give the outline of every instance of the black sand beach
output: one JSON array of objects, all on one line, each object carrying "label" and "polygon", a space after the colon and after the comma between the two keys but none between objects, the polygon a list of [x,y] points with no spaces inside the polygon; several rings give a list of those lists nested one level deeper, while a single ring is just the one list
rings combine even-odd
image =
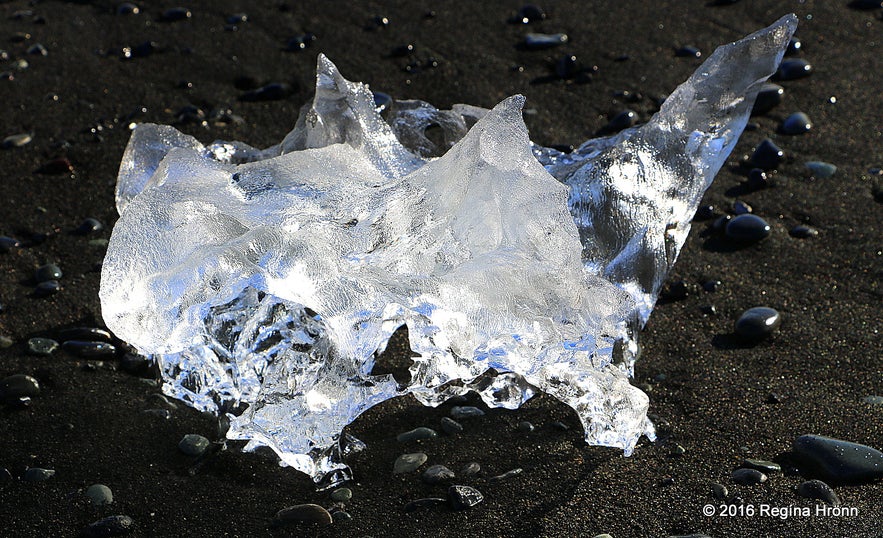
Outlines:
[{"label": "black sand beach", "polygon": [[[545,2],[546,20],[528,25],[509,24],[521,2],[191,2],[187,20],[160,21],[170,2],[140,3],[140,14],[118,14],[116,2],[0,1],[0,73],[1,138],[27,132],[32,141],[0,151],[0,235],[17,238],[23,246],[0,253],[0,334],[13,342],[0,351],[0,378],[25,373],[38,379],[43,391],[26,407],[0,406],[0,501],[0,536],[77,536],[85,526],[108,515],[125,514],[136,522],[130,536],[576,537],[608,533],[616,538],[681,535],[738,536],[882,536],[883,492],[880,482],[835,487],[846,513],[815,514],[821,503],[794,492],[805,478],[788,472],[791,444],[801,434],[820,434],[883,449],[883,407],[866,399],[882,395],[883,177],[869,171],[883,166],[883,9],[853,10],[846,1]],[[643,349],[634,382],[648,391],[660,440],[642,443],[630,458],[617,450],[585,446],[577,417],[569,408],[548,397],[536,397],[518,411],[488,410],[486,416],[464,421],[464,433],[403,445],[394,437],[421,425],[436,428],[451,404],[431,409],[411,399],[392,400],[370,410],[348,428],[369,447],[348,460],[355,474],[346,508],[353,520],[322,528],[269,525],[277,510],[299,503],[335,504],[304,475],[276,465],[272,453],[243,454],[231,446],[196,469],[176,445],[189,432],[217,439],[216,421],[176,402],[174,409],[158,400],[159,386],[124,370],[119,360],[84,360],[59,349],[47,357],[28,354],[28,338],[56,336],[66,326],[101,326],[98,265],[116,216],[112,191],[131,122],[172,124],[203,141],[240,140],[262,148],[276,143],[289,131],[313,88],[317,53],[326,53],[346,77],[398,98],[419,98],[441,107],[462,103],[490,107],[513,93],[527,96],[525,119],[534,142],[577,146],[605,126],[611,116],[629,107],[645,122],[657,108],[657,101],[686,79],[714,48],[764,27],[790,11],[799,15],[800,56],[813,65],[810,77],[782,82],[784,102],[753,121],[703,201],[722,215],[742,200],[771,225],[769,238],[739,249],[708,234],[711,221],[696,222],[669,281],[685,283],[686,297],[673,293],[658,305],[640,339]],[[455,511],[444,505],[405,513],[406,502],[445,494],[445,487],[422,484],[417,473],[392,475],[392,464],[401,453],[419,451],[457,471],[470,461],[480,462],[481,474],[460,480],[481,490],[486,500],[471,510]],[[741,160],[767,136],[786,152],[769,188],[748,192]],[[772,337],[751,346],[733,336],[733,321],[754,305],[776,308],[784,321]],[[786,470],[753,487],[733,484],[731,474],[745,458],[781,461]],[[705,516],[702,507],[726,504],[712,495],[712,483],[724,484],[755,515]],[[62,290],[48,297],[35,297],[34,269],[48,262],[60,265]],[[517,48],[528,31],[568,34],[569,43],[543,52]],[[279,100],[239,101],[247,87],[284,82],[292,91]],[[789,136],[777,132],[784,117],[803,110],[814,122],[808,134]],[[564,80],[554,76],[557,59],[573,54],[592,76]],[[92,508],[82,491],[95,482],[112,488],[114,504]],[[205,113],[228,107],[245,121],[203,124],[189,105]],[[832,178],[811,178],[806,161],[825,161],[838,166]],[[20,480],[27,467],[54,469],[56,475],[40,483]],[[785,517],[759,513],[760,507],[810,509],[813,515]],[[285,50],[290,37],[314,33],[310,46],[299,52]],[[72,233],[89,216],[102,221],[105,229],[86,235]],[[799,223],[816,229],[819,235],[800,239],[788,232]],[[390,348],[392,365],[407,359],[401,343]],[[699,48],[702,58],[675,56],[683,45]],[[391,57],[396,46],[413,44],[410,57]],[[152,408],[170,408],[169,420],[142,412]],[[246,13],[249,20],[224,28],[233,13]],[[524,472],[504,480],[489,479],[518,467]],[[537,426],[531,434],[516,431],[522,420]],[[721,282],[714,292],[702,290],[708,280]]]}]

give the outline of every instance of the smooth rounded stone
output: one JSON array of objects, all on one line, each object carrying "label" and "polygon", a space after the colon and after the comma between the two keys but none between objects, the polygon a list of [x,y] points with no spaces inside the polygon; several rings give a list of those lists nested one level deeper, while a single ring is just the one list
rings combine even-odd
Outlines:
[{"label": "smooth rounded stone", "polygon": [[605,132],[610,133],[618,132],[634,125],[638,121],[638,116],[636,112],[627,108],[613,116],[608,123],[602,130]]},{"label": "smooth rounded stone", "polygon": [[737,319],[734,325],[734,329],[735,333],[744,338],[751,340],[759,340],[769,336],[781,325],[781,316],[775,309],[767,307],[755,307],[747,310]]},{"label": "smooth rounded stone", "polygon": [[749,171],[746,184],[749,190],[754,191],[768,188],[771,184],[770,178],[765,171],[759,168],[754,168]]},{"label": "smooth rounded stone", "polygon": [[481,465],[477,462],[468,462],[462,469],[460,473],[465,477],[477,475],[481,470]]},{"label": "smooth rounded stone", "polygon": [[454,510],[461,510],[471,508],[481,503],[485,499],[480,491],[470,486],[462,485],[453,485],[448,488],[448,498]]},{"label": "smooth rounded stone", "polygon": [[112,342],[113,338],[112,334],[107,330],[95,327],[70,327],[59,331],[56,333],[59,341],[64,342],[71,340],[82,340],[93,341]]},{"label": "smooth rounded stone", "polygon": [[101,342],[77,340],[67,340],[62,345],[64,350],[74,355],[82,358],[103,359],[111,358],[115,356],[117,352],[117,348],[112,344],[105,342]]},{"label": "smooth rounded stone", "polygon": [[26,133],[21,133],[8,136],[4,139],[0,145],[4,149],[8,149],[12,148],[21,147],[30,143],[33,139],[31,135]]},{"label": "smooth rounded stone", "polygon": [[343,510],[338,510],[334,512],[333,511],[332,516],[333,522],[339,524],[345,523],[351,521],[353,518],[351,514]]},{"label": "smooth rounded stone", "polygon": [[837,484],[869,482],[883,477],[883,453],[866,445],[818,435],[802,435],[793,442],[793,451],[802,464],[799,469],[806,475],[817,477],[827,482]]},{"label": "smooth rounded stone", "polygon": [[785,55],[788,56],[792,56],[797,54],[803,49],[802,41],[798,36],[792,36],[786,48]]},{"label": "smooth rounded stone", "polygon": [[419,452],[400,455],[394,463],[393,470],[393,474],[400,474],[412,472],[419,468],[421,466],[428,460],[428,456],[425,453]]},{"label": "smooth rounded stone", "polygon": [[683,456],[686,452],[686,450],[682,445],[678,444],[674,444],[669,451],[669,455],[677,457],[679,456]]},{"label": "smooth rounded stone", "polygon": [[777,84],[770,83],[766,83],[761,86],[752,109],[752,115],[762,115],[768,112],[780,104],[783,99],[785,91],[783,87]]},{"label": "smooth rounded stone", "polygon": [[748,214],[753,212],[753,208],[748,204],[742,201],[737,201],[733,203],[733,213],[738,216],[739,215]]},{"label": "smooth rounded stone", "polygon": [[542,21],[546,19],[546,13],[539,6],[528,4],[519,9],[516,15],[512,20],[513,23],[528,24]]},{"label": "smooth rounded stone", "polygon": [[717,483],[713,483],[711,487],[712,495],[716,500],[723,500],[727,499],[729,493],[728,489],[725,485]]},{"label": "smooth rounded stone", "polygon": [[801,496],[806,498],[820,500],[832,506],[838,506],[842,503],[835,491],[827,484],[820,480],[814,479],[802,483],[797,486],[797,493]]},{"label": "smooth rounded stone", "polygon": [[698,221],[706,221],[714,218],[715,214],[715,206],[708,204],[699,207],[694,215],[693,220]]},{"label": "smooth rounded stone", "polygon": [[44,56],[44,57],[48,55],[48,51],[45,46],[40,43],[35,43],[29,47],[26,51],[27,54],[34,55]]},{"label": "smooth rounded stone", "polygon": [[239,24],[244,23],[248,21],[248,15],[245,13],[234,13],[226,18],[226,24]]},{"label": "smooth rounded stone", "polygon": [[36,297],[47,297],[53,295],[57,293],[61,290],[61,286],[59,282],[55,280],[49,280],[38,283],[35,288],[34,293]]},{"label": "smooth rounded stone", "polygon": [[456,475],[452,470],[443,465],[432,465],[421,474],[421,480],[426,483],[433,485],[449,483],[455,479]]},{"label": "smooth rounded stone", "polygon": [[94,506],[102,506],[110,504],[113,502],[113,494],[111,489],[105,485],[101,484],[93,484],[86,489],[84,494]]},{"label": "smooth rounded stone", "polygon": [[22,476],[22,480],[28,482],[35,482],[48,480],[56,474],[56,470],[34,467],[27,469]]},{"label": "smooth rounded stone", "polygon": [[767,222],[758,216],[750,213],[745,213],[735,217],[726,223],[725,232],[726,237],[737,242],[750,243],[759,241],[765,238],[769,235],[771,228]]},{"label": "smooth rounded stone", "polygon": [[283,509],[277,512],[273,520],[276,525],[283,525],[299,523],[314,524],[324,526],[333,524],[333,516],[324,508],[316,504],[308,503],[291,506]]},{"label": "smooth rounded stone", "polygon": [[456,420],[460,420],[484,416],[485,412],[477,407],[471,406],[453,406],[450,411],[450,417]]},{"label": "smooth rounded stone", "polygon": [[810,131],[813,125],[808,115],[802,112],[795,112],[787,117],[782,123],[780,127],[780,132],[789,135],[795,135],[804,134]]},{"label": "smooth rounded stone", "polygon": [[58,349],[59,345],[57,341],[47,338],[36,337],[28,340],[28,352],[33,355],[42,356],[48,356]]},{"label": "smooth rounded stone", "polygon": [[0,252],[8,252],[13,249],[21,247],[21,243],[17,240],[13,238],[6,236],[0,236]]},{"label": "smooth rounded stone", "polygon": [[731,215],[723,215],[714,220],[711,227],[715,232],[720,233],[725,233],[726,227],[733,218]]},{"label": "smooth rounded stone", "polygon": [[702,285],[702,287],[705,292],[713,293],[718,291],[722,285],[722,281],[715,279],[711,279],[706,281]]},{"label": "smooth rounded stone", "polygon": [[463,432],[464,429],[462,425],[458,422],[449,417],[442,417],[440,423],[441,421],[441,427],[444,432],[450,435],[454,435]]},{"label": "smooth rounded stone", "polygon": [[796,238],[803,239],[809,238],[817,236],[819,232],[815,229],[805,225],[797,225],[789,230],[789,235]]},{"label": "smooth rounded stone", "polygon": [[562,79],[569,79],[574,77],[579,71],[579,64],[577,56],[573,55],[563,55],[555,64],[555,75]]},{"label": "smooth rounded stone", "polygon": [[20,398],[28,398],[40,395],[40,386],[38,380],[31,376],[23,374],[15,374],[5,378],[0,381],[0,399],[7,401],[13,401]]},{"label": "smooth rounded stone", "polygon": [[567,34],[561,33],[552,34],[528,33],[524,39],[523,46],[528,50],[542,50],[556,47],[564,44],[568,42],[568,38]]},{"label": "smooth rounded stone", "polygon": [[837,170],[836,166],[830,163],[819,161],[810,161],[805,163],[806,168],[809,170],[812,176],[818,179],[824,179],[829,178],[835,174]]},{"label": "smooth rounded stone", "polygon": [[404,512],[412,512],[421,509],[425,509],[445,504],[449,501],[444,498],[434,497],[429,498],[424,498],[413,500],[404,505]]},{"label": "smooth rounded stone", "polygon": [[868,404],[878,406],[883,406],[883,396],[875,395],[871,395],[866,397],[862,400]]},{"label": "smooth rounded stone", "polygon": [[427,427],[419,427],[409,431],[400,434],[396,437],[398,442],[407,442],[423,440],[435,438],[438,436],[437,432]]},{"label": "smooth rounded stone", "polygon": [[316,39],[315,35],[311,33],[304,33],[306,34],[297,35],[288,39],[285,46],[285,50],[291,52],[299,52],[305,50],[311,46]]},{"label": "smooth rounded stone", "polygon": [[204,436],[197,434],[187,434],[178,442],[178,447],[181,452],[189,456],[200,456],[206,451],[210,444],[210,441]]},{"label": "smooth rounded stone", "polygon": [[286,98],[290,94],[292,90],[291,86],[285,83],[274,82],[246,92],[239,97],[239,100],[247,102],[255,102],[279,100]]},{"label": "smooth rounded stone", "polygon": [[495,476],[491,477],[490,480],[492,482],[496,482],[505,480],[519,475],[523,473],[523,468],[516,468]]},{"label": "smooth rounded stone", "polygon": [[755,485],[763,483],[768,479],[767,475],[760,471],[753,469],[739,468],[732,473],[731,478],[735,483],[742,485]]},{"label": "smooth rounded stone", "polygon": [[118,5],[116,10],[116,14],[121,15],[135,15],[140,13],[140,9],[135,3],[125,2]]},{"label": "smooth rounded stone", "polygon": [[749,160],[750,165],[763,170],[770,170],[774,169],[781,163],[785,153],[771,140],[767,138],[756,147]]},{"label": "smooth rounded stone", "polygon": [[683,46],[675,50],[675,57],[683,57],[700,58],[702,54],[701,53],[700,49],[693,46]]},{"label": "smooth rounded stone", "polygon": [[754,469],[769,475],[772,474],[782,473],[781,465],[775,462],[764,460],[747,458],[742,461],[741,468]]},{"label": "smooth rounded stone", "polygon": [[10,482],[14,479],[11,472],[7,468],[3,467],[4,468],[0,468],[0,484],[2,484]]},{"label": "smooth rounded stone", "polygon": [[38,283],[53,280],[59,280],[63,275],[61,270],[56,264],[46,264],[37,268],[35,272],[35,279]]},{"label": "smooth rounded stone", "polygon": [[774,76],[775,80],[786,81],[793,80],[809,76],[813,72],[813,68],[809,62],[802,58],[795,58],[791,59],[787,59],[782,62]]},{"label": "smooth rounded stone", "polygon": [[125,535],[133,531],[135,527],[135,522],[131,517],[124,515],[114,515],[99,520],[90,524],[82,530],[82,536],[86,538],[106,538]]},{"label": "smooth rounded stone", "polygon": [[516,430],[521,433],[530,433],[535,431],[535,426],[531,422],[527,421],[521,421],[516,425]]},{"label": "smooth rounded stone", "polygon": [[560,421],[555,421],[551,423],[551,426],[557,430],[562,431],[568,431],[570,430],[570,426]]},{"label": "smooth rounded stone", "polygon": [[177,7],[164,10],[160,16],[160,20],[164,22],[174,22],[189,19],[192,17],[192,13],[189,9],[182,7]]},{"label": "smooth rounded stone", "polygon": [[352,498],[353,494],[351,489],[343,487],[335,489],[330,495],[330,500],[337,502],[347,502]]}]

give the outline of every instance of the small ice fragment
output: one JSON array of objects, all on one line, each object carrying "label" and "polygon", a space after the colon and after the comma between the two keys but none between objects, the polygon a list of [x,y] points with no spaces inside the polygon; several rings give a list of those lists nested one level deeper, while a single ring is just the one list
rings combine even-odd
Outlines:
[{"label": "small ice fragment", "polygon": [[[323,488],[351,477],[342,457],[365,446],[342,430],[365,410],[392,397],[411,394],[429,406],[474,389],[489,407],[516,408],[540,390],[576,409],[590,444],[615,446],[630,454],[642,434],[654,439],[646,395],[630,383],[637,346],[634,336],[650,314],[657,294],[686,237],[698,202],[736,143],[763,82],[775,71],[797,23],[792,14],[766,29],[715,51],[689,80],[676,89],[651,121],[609,137],[590,140],[569,154],[531,144],[521,116],[524,97],[512,96],[490,110],[460,104],[445,112],[420,101],[390,101],[385,122],[367,86],[344,79],[327,57],[319,56],[316,95],[281,144],[261,151],[239,142],[216,142],[208,147],[168,126],[137,125],[121,162],[116,199],[120,217],[112,233],[102,271],[100,295],[104,320],[114,333],[159,363],[166,392],[202,410],[228,414],[228,438],[249,440],[247,450],[266,444],[286,463],[310,475]],[[391,375],[372,375],[375,358],[401,326],[406,326],[414,360],[409,381],[400,385]],[[433,124],[442,128],[435,142],[426,133]]]}]

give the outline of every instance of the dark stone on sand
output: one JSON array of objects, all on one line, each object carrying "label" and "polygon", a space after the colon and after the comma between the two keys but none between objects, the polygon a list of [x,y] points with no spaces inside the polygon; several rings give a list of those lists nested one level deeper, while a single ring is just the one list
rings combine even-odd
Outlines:
[{"label": "dark stone on sand", "polygon": [[879,9],[883,8],[883,3],[879,0],[853,0],[847,5],[851,8],[857,10],[870,10]]},{"label": "dark stone on sand", "polygon": [[144,378],[151,378],[155,377],[153,371],[153,362],[145,357],[132,353],[125,353],[120,359],[120,368],[124,371],[132,375]]},{"label": "dark stone on sand", "polygon": [[771,170],[776,168],[781,162],[784,156],[784,152],[770,139],[765,139],[756,147],[748,162],[754,167],[764,170]]},{"label": "dark stone on sand", "polygon": [[19,248],[22,244],[17,240],[7,236],[0,236],[0,252],[8,252],[15,248]]},{"label": "dark stone on sand", "polygon": [[704,291],[711,293],[718,291],[722,283],[720,280],[712,279],[704,282],[702,285]]},{"label": "dark stone on sand", "polygon": [[785,59],[780,65],[773,77],[775,80],[784,81],[793,80],[809,76],[813,72],[813,68],[809,62],[802,58]]},{"label": "dark stone on sand", "polygon": [[117,6],[116,13],[119,15],[134,15],[140,13],[140,9],[137,5],[133,3],[125,2]]},{"label": "dark stone on sand", "polygon": [[802,239],[809,238],[817,236],[819,232],[815,229],[805,225],[797,225],[789,230],[789,234],[793,237]]},{"label": "dark stone on sand", "polygon": [[38,283],[62,278],[63,274],[60,268],[54,264],[47,264],[37,268],[35,272],[35,279]]},{"label": "dark stone on sand", "polygon": [[111,489],[105,485],[101,484],[93,484],[85,490],[84,494],[90,501],[93,506],[102,506],[110,504],[113,502],[113,495]]},{"label": "dark stone on sand", "polygon": [[244,23],[248,21],[248,15],[245,13],[234,13],[226,18],[226,24],[239,24]]},{"label": "dark stone on sand", "polygon": [[46,56],[48,55],[48,51],[45,46],[39,43],[35,43],[29,47],[26,52],[30,55]]},{"label": "dark stone on sand", "polygon": [[705,221],[714,218],[715,214],[715,209],[713,205],[701,205],[697,210],[694,216],[693,221]]},{"label": "dark stone on sand", "polygon": [[802,49],[802,42],[800,38],[796,36],[792,36],[790,39],[785,52],[785,56],[792,56],[798,54]]},{"label": "dark stone on sand", "polygon": [[324,508],[316,504],[308,503],[291,506],[283,509],[277,512],[273,520],[276,525],[284,525],[301,523],[308,524],[314,524],[322,526],[332,525],[333,521],[332,515]]},{"label": "dark stone on sand", "polygon": [[516,428],[518,432],[523,433],[530,433],[535,430],[535,426],[531,422],[527,421],[522,421],[517,424]]},{"label": "dark stone on sand", "polygon": [[74,168],[71,162],[67,158],[59,157],[61,158],[56,158],[49,161],[44,164],[37,169],[37,173],[48,175],[55,175],[68,174],[73,172]]},{"label": "dark stone on sand", "polygon": [[835,491],[827,484],[820,480],[814,479],[802,483],[797,486],[797,493],[801,496],[806,498],[820,500],[832,506],[838,506],[842,503]]},{"label": "dark stone on sand", "polygon": [[769,336],[778,328],[781,322],[781,315],[775,310],[768,307],[755,307],[747,310],[736,320],[734,327],[735,333],[746,339],[754,341],[760,340]]},{"label": "dark stone on sand", "polygon": [[429,498],[424,498],[413,500],[404,505],[404,512],[412,512],[421,509],[425,509],[445,504],[449,501],[444,498],[434,497]]},{"label": "dark stone on sand", "polygon": [[763,483],[767,480],[767,475],[762,472],[755,469],[745,468],[741,468],[736,470],[732,473],[731,478],[735,483],[742,485],[755,485]]},{"label": "dark stone on sand", "polygon": [[71,340],[83,340],[97,342],[111,342],[114,338],[108,330],[95,327],[73,327],[60,330],[56,333],[59,341],[64,342]]},{"label": "dark stone on sand", "polygon": [[0,380],[0,400],[7,401],[13,401],[20,398],[28,397],[34,397],[40,395],[40,386],[38,381],[34,377],[23,374],[15,374]]},{"label": "dark stone on sand", "polygon": [[610,133],[615,133],[632,126],[637,122],[638,116],[635,111],[627,109],[620,112],[613,116],[608,123],[602,130],[603,132]]},{"label": "dark stone on sand", "polygon": [[177,7],[164,10],[159,19],[164,22],[174,22],[189,19],[192,17],[192,13],[189,9],[182,7]]},{"label": "dark stone on sand", "polygon": [[450,469],[443,465],[432,465],[421,474],[421,480],[428,484],[434,485],[448,483],[454,480],[456,474]]},{"label": "dark stone on sand", "polygon": [[747,458],[742,461],[741,467],[748,469],[755,469],[768,475],[773,474],[781,473],[782,469],[779,464],[771,461]]},{"label": "dark stone on sand", "polygon": [[712,495],[715,499],[720,500],[725,500],[729,495],[728,488],[724,485],[717,483],[713,483],[711,486]]},{"label": "dark stone on sand", "polygon": [[131,517],[124,515],[114,515],[102,519],[92,523],[83,529],[82,536],[86,538],[106,538],[125,535],[133,531],[135,527],[135,522]]},{"label": "dark stone on sand", "polygon": [[211,443],[206,437],[198,434],[187,434],[178,442],[178,447],[181,452],[189,456],[201,456],[207,449]]},{"label": "dark stone on sand", "polygon": [[874,481],[883,478],[883,453],[869,446],[838,439],[817,435],[802,435],[793,442],[793,451],[800,463],[799,469],[806,476],[819,478],[833,484],[854,484]]},{"label": "dark stone on sand", "polygon": [[701,58],[701,51],[697,48],[693,46],[683,46],[675,50],[675,57],[682,57]]},{"label": "dark stone on sand", "polygon": [[452,507],[456,510],[461,510],[471,508],[481,503],[485,499],[480,491],[470,486],[462,485],[451,485],[448,490],[448,497]]},{"label": "dark stone on sand", "polygon": [[353,518],[351,514],[343,510],[337,510],[332,513],[332,518],[334,523],[340,524],[348,522],[352,520]]},{"label": "dark stone on sand", "polygon": [[751,243],[759,241],[765,238],[769,235],[771,229],[768,223],[758,216],[750,213],[746,213],[737,216],[728,221],[725,228],[725,233],[726,237],[734,241],[745,243]]},{"label": "dark stone on sand", "polygon": [[398,457],[394,463],[393,474],[401,474],[411,472],[415,470],[425,463],[428,459],[426,454],[419,452],[417,453],[404,454]]},{"label": "dark stone on sand", "polygon": [[490,481],[495,482],[504,480],[515,477],[523,473],[523,468],[515,468],[503,473],[499,475],[494,476],[490,478]]},{"label": "dark stone on sand", "polygon": [[753,208],[745,202],[741,201],[735,201],[733,204],[733,213],[738,216],[739,215],[748,214],[753,212]]},{"label": "dark stone on sand", "polygon": [[450,417],[456,420],[461,420],[483,416],[485,415],[485,411],[473,406],[455,406],[450,409]]},{"label": "dark stone on sand", "polygon": [[266,85],[247,92],[240,96],[239,100],[247,102],[254,102],[278,100],[286,98],[292,91],[291,86],[285,83],[270,83]]},{"label": "dark stone on sand", "polygon": [[47,281],[41,282],[35,287],[34,294],[37,297],[46,297],[54,294],[60,291],[61,287],[60,283],[55,280],[49,280]]},{"label": "dark stone on sand", "polygon": [[62,345],[64,350],[74,355],[82,358],[99,359],[105,359],[114,357],[117,352],[117,348],[113,345],[107,342],[103,342],[80,340],[67,340]]},{"label": "dark stone on sand", "polygon": [[36,337],[28,340],[28,352],[33,355],[42,356],[48,356],[58,349],[59,345],[57,341],[48,338]]},{"label": "dark stone on sand", "polygon": [[542,21],[546,19],[546,13],[539,6],[528,4],[519,9],[519,10],[511,22],[517,24],[528,24]]},{"label": "dark stone on sand", "polygon": [[464,428],[460,423],[448,417],[441,417],[441,427],[444,432],[450,435],[454,435],[462,432]]},{"label": "dark stone on sand", "polygon": [[579,63],[576,55],[565,55],[560,57],[555,66],[555,72],[556,76],[562,79],[569,79],[575,77],[579,70]]},{"label": "dark stone on sand", "polygon": [[524,39],[523,45],[526,50],[543,50],[560,46],[568,42],[568,38],[567,34],[561,33],[552,34],[528,33]]},{"label": "dark stone on sand", "polygon": [[353,495],[352,490],[348,488],[342,487],[334,490],[330,495],[330,500],[337,502],[345,502],[350,501]]},{"label": "dark stone on sand", "polygon": [[764,189],[770,186],[770,180],[765,171],[759,168],[754,168],[749,171],[745,185],[749,190],[754,191]]},{"label": "dark stone on sand", "polygon": [[22,476],[22,480],[26,482],[36,482],[48,480],[56,474],[55,470],[36,467],[31,467],[26,470]]},{"label": "dark stone on sand", "polygon": [[311,46],[316,39],[315,35],[311,33],[307,33],[290,37],[286,43],[285,50],[291,52],[299,52],[305,50]]},{"label": "dark stone on sand", "polygon": [[837,172],[837,167],[830,163],[819,161],[809,161],[804,164],[810,172],[812,176],[818,179],[825,179],[831,177]]},{"label": "dark stone on sand", "polygon": [[3,149],[7,149],[21,147],[28,144],[32,141],[32,137],[30,134],[22,133],[8,136],[4,139],[0,145]]},{"label": "dark stone on sand", "polygon": [[780,127],[780,130],[783,134],[792,135],[804,134],[810,131],[812,127],[812,123],[809,117],[804,112],[795,112],[787,117],[782,123]]},{"label": "dark stone on sand", "polygon": [[477,462],[470,462],[465,465],[461,471],[461,475],[466,476],[472,476],[477,475],[481,470],[481,465]]},{"label": "dark stone on sand", "polygon": [[438,435],[436,431],[426,427],[419,427],[407,432],[402,433],[397,436],[397,441],[402,442],[409,442],[436,438]]},{"label": "dark stone on sand", "polygon": [[756,100],[752,109],[752,115],[763,115],[771,110],[782,102],[784,95],[784,88],[779,85],[771,83],[765,83],[759,90]]}]

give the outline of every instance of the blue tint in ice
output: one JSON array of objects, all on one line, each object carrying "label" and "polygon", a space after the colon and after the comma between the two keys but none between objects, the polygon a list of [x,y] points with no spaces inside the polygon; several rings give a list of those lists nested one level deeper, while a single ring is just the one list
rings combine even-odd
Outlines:
[{"label": "blue tint in ice", "polygon": [[[759,87],[776,68],[797,22],[791,15],[762,31],[717,50],[686,83],[675,90],[652,121],[609,138],[590,140],[569,156],[531,144],[521,116],[522,96],[507,98],[491,111],[461,104],[446,112],[419,101],[395,101],[387,123],[377,112],[368,87],[345,80],[324,56],[319,57],[316,97],[302,112],[293,131],[278,145],[262,151],[238,142],[216,142],[208,147],[168,126],[138,125],[123,156],[117,187],[118,220],[103,265],[100,293],[104,320],[117,335],[159,362],[166,392],[202,410],[221,412],[246,407],[231,419],[230,438],[249,440],[248,448],[267,444],[285,461],[326,487],[351,476],[341,456],[363,445],[341,431],[370,406],[407,393],[432,406],[473,389],[491,406],[516,408],[539,391],[550,394],[577,411],[590,444],[619,447],[630,454],[642,434],[654,438],[646,394],[630,384],[636,349],[635,335],[649,315],[660,286],[686,238],[692,213],[741,134]],[[406,325],[414,357],[410,381],[400,386],[390,375],[371,375],[375,359],[400,326]],[[435,148],[423,132],[429,124],[441,124],[448,147]]]}]

